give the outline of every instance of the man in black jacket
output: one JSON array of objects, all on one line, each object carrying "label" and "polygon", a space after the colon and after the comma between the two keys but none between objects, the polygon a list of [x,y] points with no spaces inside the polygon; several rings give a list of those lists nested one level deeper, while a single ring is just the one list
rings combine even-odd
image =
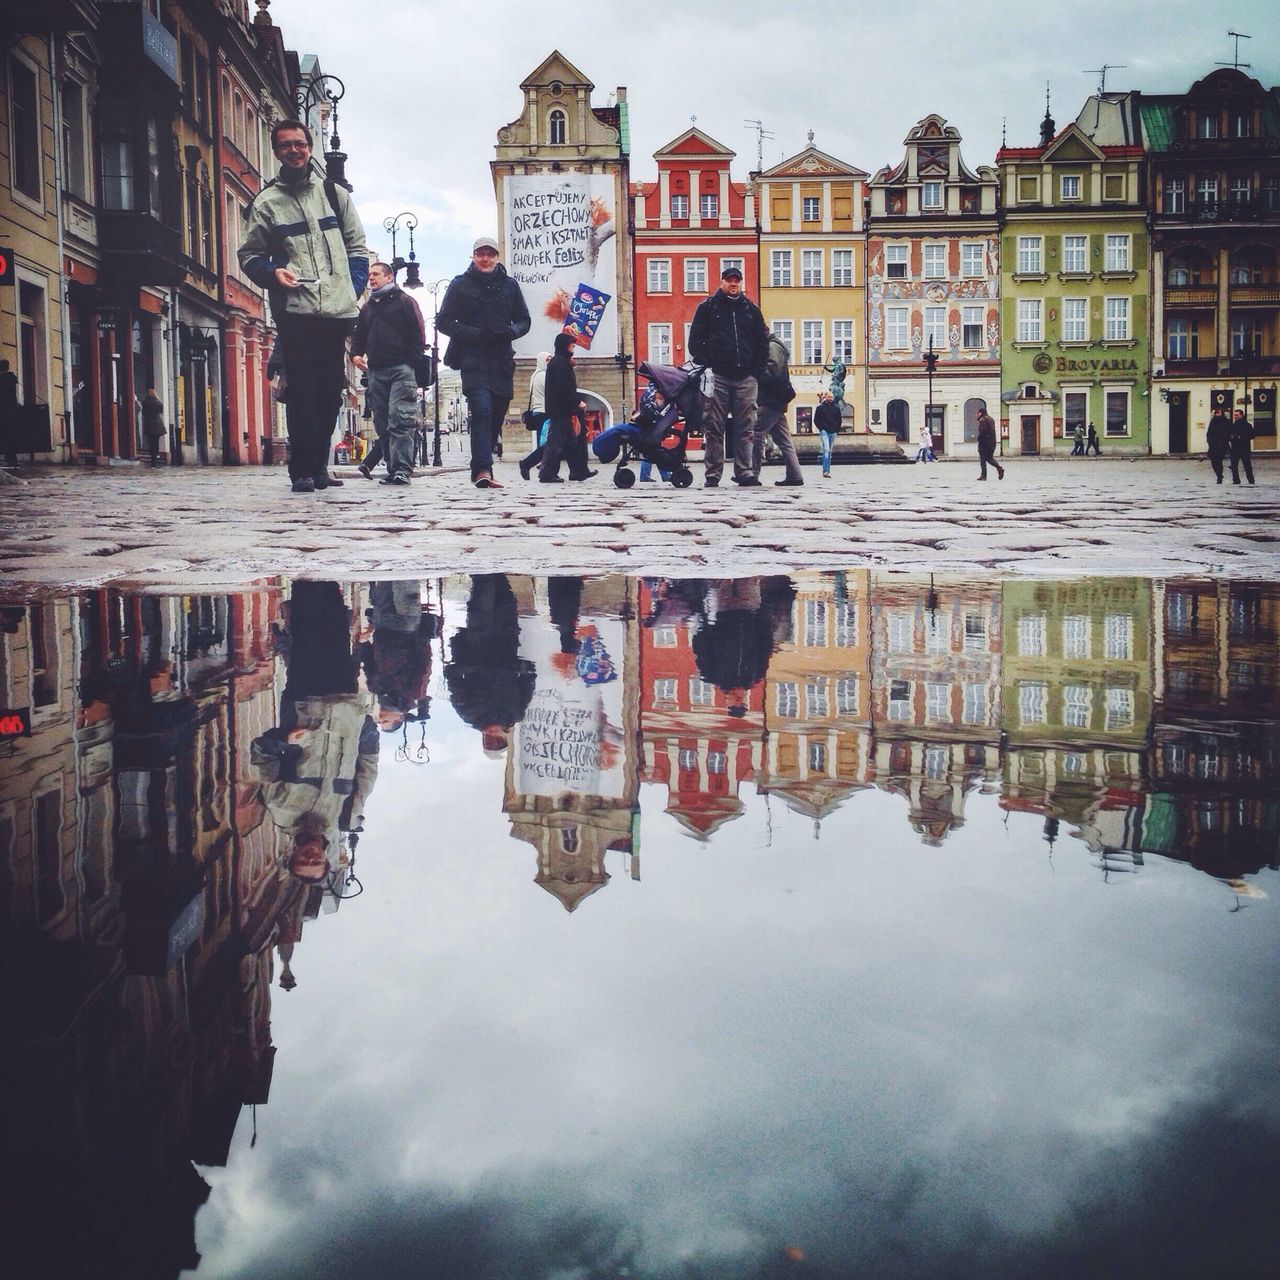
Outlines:
[{"label": "man in black jacket", "polygon": [[1206,431],[1206,443],[1208,456],[1218,484],[1224,483],[1224,462],[1229,450],[1230,426],[1222,406],[1216,404]]},{"label": "man in black jacket", "polygon": [[722,272],[720,290],[699,304],[691,324],[688,342],[689,356],[696,362],[710,367],[714,376],[714,391],[706,404],[704,418],[705,446],[705,487],[718,487],[723,472],[726,416],[732,412],[735,430],[734,453],[734,480],[742,486],[759,486],[753,460],[759,376],[764,373],[768,356],[768,331],[759,309],[742,293],[742,271],[732,264]]},{"label": "man in black jacket", "polygon": [[560,483],[559,466],[562,458],[569,458],[571,479],[585,479],[584,475],[575,473],[572,439],[573,432],[582,429],[576,421],[581,403],[577,389],[573,361],[576,343],[572,334],[562,332],[555,337],[553,357],[547,365],[545,385],[545,413],[550,424],[539,477],[541,483]]},{"label": "man in black jacket", "polygon": [[1236,409],[1229,430],[1230,465],[1234,484],[1241,484],[1239,470],[1242,464],[1249,484],[1254,486],[1255,482],[1251,459],[1251,444],[1254,433],[1252,425],[1241,409]]},{"label": "man in black jacket", "polygon": [[417,303],[396,284],[392,267],[377,261],[369,269],[370,296],[361,310],[351,342],[352,363],[369,374],[367,398],[377,436],[386,458],[388,474],[381,483],[406,487],[412,479],[413,434],[417,423],[417,397],[415,365],[425,350],[425,326]]},{"label": "man in black jacket", "polygon": [[499,263],[497,242],[490,237],[480,237],[473,246],[472,265],[451,282],[437,316],[437,328],[451,339],[445,355],[445,365],[461,371],[463,393],[467,400],[471,440],[471,479],[478,488],[501,487],[493,478],[493,450],[513,394],[514,341],[528,333],[532,322],[520,288]]}]

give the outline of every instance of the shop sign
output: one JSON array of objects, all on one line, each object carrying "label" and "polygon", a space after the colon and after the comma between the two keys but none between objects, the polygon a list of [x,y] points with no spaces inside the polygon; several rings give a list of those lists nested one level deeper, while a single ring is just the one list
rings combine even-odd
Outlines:
[{"label": "shop sign", "polygon": [[0,709],[0,741],[6,741],[21,737],[31,737],[30,708],[18,708],[16,709]]},{"label": "shop sign", "polygon": [[1132,358],[1092,359],[1076,359],[1060,356],[1056,360],[1056,373],[1100,374],[1107,373],[1137,373],[1139,369],[1137,360]]},{"label": "shop sign", "polygon": [[14,258],[11,250],[6,246],[0,246],[0,286],[13,286],[15,282]]}]

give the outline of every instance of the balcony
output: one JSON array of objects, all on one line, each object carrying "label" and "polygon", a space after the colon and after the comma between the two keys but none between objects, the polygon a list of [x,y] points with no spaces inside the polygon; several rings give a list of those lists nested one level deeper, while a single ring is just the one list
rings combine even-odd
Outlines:
[{"label": "balcony", "polygon": [[1208,201],[1188,200],[1181,210],[1171,211],[1166,203],[1159,215],[1161,223],[1196,224],[1230,224],[1280,221],[1280,208],[1275,207],[1274,202],[1252,197]]},{"label": "balcony", "polygon": [[1189,287],[1166,287],[1164,298],[1166,308],[1203,307],[1213,307],[1217,300],[1217,286],[1201,286]]},{"label": "balcony", "polygon": [[1271,306],[1280,305],[1280,285],[1270,284],[1251,284],[1249,285],[1233,285],[1228,289],[1231,307]]},{"label": "balcony", "polygon": [[172,285],[181,282],[186,274],[181,259],[178,230],[165,225],[152,215],[144,212],[99,210],[98,226],[102,251],[112,259],[111,265],[139,284]]}]

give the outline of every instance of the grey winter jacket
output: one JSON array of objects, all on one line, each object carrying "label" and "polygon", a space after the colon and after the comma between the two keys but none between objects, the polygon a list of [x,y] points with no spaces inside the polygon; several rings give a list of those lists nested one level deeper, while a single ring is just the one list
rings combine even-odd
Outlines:
[{"label": "grey winter jacket", "polygon": [[[273,313],[353,320],[358,313],[357,298],[364,290],[368,275],[369,260],[363,228],[348,191],[334,185],[338,214],[330,204],[323,180],[310,167],[299,176],[283,167],[276,179],[259,192],[250,207],[246,229],[238,254],[241,269],[256,283],[269,289]],[[283,266],[304,282],[296,289],[282,289],[275,283],[274,272]]]}]

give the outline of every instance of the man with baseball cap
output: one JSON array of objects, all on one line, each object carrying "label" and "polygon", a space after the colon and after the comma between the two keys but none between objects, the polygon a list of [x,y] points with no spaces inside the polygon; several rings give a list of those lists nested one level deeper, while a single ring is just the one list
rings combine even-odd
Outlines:
[{"label": "man with baseball cap", "polygon": [[471,445],[471,479],[477,488],[501,487],[493,476],[493,451],[513,394],[514,358],[513,341],[527,334],[532,322],[520,288],[499,262],[499,247],[495,239],[482,235],[473,245],[471,266],[452,280],[436,318],[439,331],[451,338],[443,362],[462,373],[462,389],[468,405]]},{"label": "man with baseball cap", "polygon": [[734,420],[734,481],[743,486],[758,486],[760,482],[754,468],[754,442],[757,411],[758,379],[767,365],[769,343],[768,330],[760,311],[743,293],[743,274],[737,266],[731,264],[722,271],[720,289],[697,306],[688,337],[689,356],[696,362],[710,367],[715,385],[704,412],[705,452],[705,487],[718,487],[724,468],[726,418],[731,412]]}]

